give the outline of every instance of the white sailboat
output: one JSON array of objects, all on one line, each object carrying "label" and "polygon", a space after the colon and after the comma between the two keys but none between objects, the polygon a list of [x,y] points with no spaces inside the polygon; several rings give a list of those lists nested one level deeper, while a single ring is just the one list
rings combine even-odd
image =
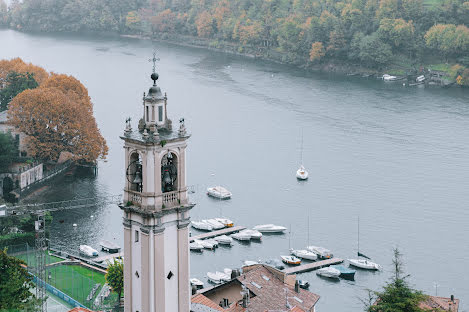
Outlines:
[{"label": "white sailboat", "polygon": [[326,259],[331,259],[333,256],[332,252],[329,250],[323,247],[315,246],[307,246],[306,249],[314,253],[319,257],[317,258]]},{"label": "white sailboat", "polygon": [[221,199],[227,199],[231,198],[232,194],[232,193],[225,188],[221,186],[214,186],[216,187],[211,187],[207,188],[207,194],[210,196]]},{"label": "white sailboat", "polygon": [[263,233],[282,233],[286,231],[288,229],[285,227],[272,224],[265,224],[263,225],[258,225],[254,227],[253,228],[253,229]]},{"label": "white sailboat", "polygon": [[316,272],[317,275],[325,277],[330,278],[338,279],[340,275],[340,271],[334,268],[330,267],[326,267],[324,268],[318,269]]},{"label": "white sailboat", "polygon": [[290,253],[295,256],[299,258],[300,258],[313,261],[317,260],[318,256],[313,252],[306,250],[298,250],[290,249]]},{"label": "white sailboat", "polygon": [[372,262],[370,258],[363,254],[359,252],[360,244],[359,246],[360,232],[360,227],[359,216],[358,218],[358,248],[357,253],[358,257],[362,257],[363,259],[360,258],[356,259],[348,259],[350,265],[359,268],[369,270],[381,270],[382,267],[379,264]]},{"label": "white sailboat", "polygon": [[298,258],[294,256],[290,256],[282,255],[280,256],[282,260],[282,261],[288,264],[293,265],[299,265],[301,263],[301,259]]},{"label": "white sailboat", "polygon": [[303,151],[303,132],[302,134],[301,147],[300,158],[300,162],[301,164],[299,168],[296,173],[296,178],[299,180],[304,180],[308,179],[308,173],[303,165],[303,159],[302,155]]},{"label": "white sailboat", "polygon": [[220,217],[222,218],[215,218],[213,219],[221,223],[226,227],[233,227],[234,223],[233,221],[227,218],[226,218]]}]

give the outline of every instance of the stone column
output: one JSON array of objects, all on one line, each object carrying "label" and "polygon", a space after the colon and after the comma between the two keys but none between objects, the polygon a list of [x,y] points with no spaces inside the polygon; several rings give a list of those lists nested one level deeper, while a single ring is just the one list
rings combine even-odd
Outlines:
[{"label": "stone column", "polygon": [[150,268],[149,264],[150,256],[150,251],[149,236],[150,230],[146,227],[140,227],[141,237],[141,271],[142,269],[141,276],[141,293],[142,311],[150,311]]},{"label": "stone column", "polygon": [[179,312],[185,312],[190,311],[190,287],[189,276],[190,272],[189,263],[189,249],[188,222],[184,222],[180,221],[178,225],[177,237],[178,239],[178,291],[179,295],[178,302],[178,306]]},{"label": "stone column", "polygon": [[124,218],[124,277],[124,312],[131,312],[132,310],[132,261],[131,263],[132,257],[131,258],[132,253],[131,244],[132,240],[131,236],[132,232],[131,227],[131,221],[125,217]]},{"label": "stone column", "polygon": [[154,266],[154,277],[155,285],[154,304],[156,312],[165,312],[165,282],[164,259],[164,228],[157,227],[153,230],[154,236],[154,257],[155,261]]}]

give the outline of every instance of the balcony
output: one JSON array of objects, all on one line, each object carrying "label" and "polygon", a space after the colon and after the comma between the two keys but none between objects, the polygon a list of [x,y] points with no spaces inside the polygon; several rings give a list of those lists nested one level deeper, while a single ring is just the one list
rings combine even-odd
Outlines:
[{"label": "balcony", "polygon": [[163,205],[168,206],[166,207],[171,206],[179,203],[179,193],[178,191],[175,191],[171,192],[163,193]]}]

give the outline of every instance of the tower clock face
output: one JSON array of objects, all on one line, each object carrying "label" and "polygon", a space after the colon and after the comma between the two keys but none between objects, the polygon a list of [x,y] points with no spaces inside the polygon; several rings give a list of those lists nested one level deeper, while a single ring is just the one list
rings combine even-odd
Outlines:
[{"label": "tower clock face", "polygon": [[163,157],[161,171],[162,169],[162,177],[161,175],[162,180],[161,182],[163,192],[168,192],[175,191],[176,189],[177,169],[176,160],[176,156],[169,152],[168,154],[167,154]]}]

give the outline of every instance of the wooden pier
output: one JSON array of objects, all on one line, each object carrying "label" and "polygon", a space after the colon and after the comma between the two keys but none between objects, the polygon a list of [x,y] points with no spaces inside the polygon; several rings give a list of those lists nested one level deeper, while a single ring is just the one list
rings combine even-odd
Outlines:
[{"label": "wooden pier", "polygon": [[345,260],[338,258],[334,258],[330,259],[319,261],[309,263],[301,265],[294,267],[290,267],[283,270],[284,273],[289,274],[294,274],[306,272],[315,270],[332,265],[339,264],[343,262]]},{"label": "wooden pier", "polygon": [[115,258],[119,258],[124,256],[124,254],[123,252],[119,252],[119,253],[106,254],[102,256],[100,256],[96,258],[90,258],[95,262],[101,263],[104,262],[109,261]]},{"label": "wooden pier", "polygon": [[244,230],[247,227],[241,226],[235,226],[233,227],[225,228],[220,230],[214,231],[209,232],[194,236],[189,238],[191,243],[192,242],[196,239],[201,239],[199,240],[205,239],[212,238],[217,236],[230,234]]}]

